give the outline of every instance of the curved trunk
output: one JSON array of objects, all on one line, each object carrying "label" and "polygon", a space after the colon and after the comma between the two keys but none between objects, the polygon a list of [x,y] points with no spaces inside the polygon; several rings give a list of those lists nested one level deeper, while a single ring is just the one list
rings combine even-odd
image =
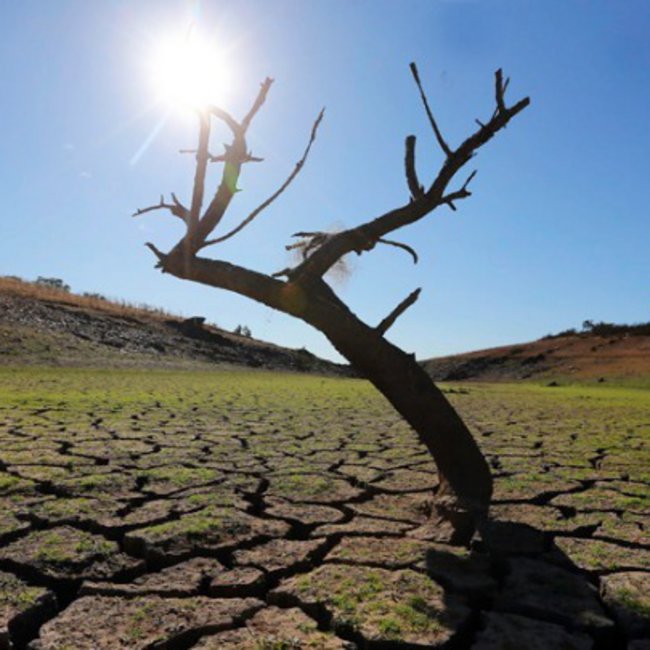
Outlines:
[{"label": "curved trunk", "polygon": [[460,544],[468,543],[477,527],[487,514],[492,492],[492,479],[489,467],[472,435],[458,414],[411,354],[406,353],[386,340],[382,332],[367,325],[354,315],[321,278],[307,283],[291,282],[285,283],[225,262],[194,258],[187,265],[180,251],[173,255],[159,255],[163,269],[179,277],[234,291],[299,318],[321,331],[354,368],[374,385],[413,428],[432,456],[437,467],[440,481],[435,495],[432,521],[418,532],[422,537],[443,539]]},{"label": "curved trunk", "polygon": [[[260,160],[249,154],[245,141],[248,128],[265,100],[272,83],[270,77],[264,81],[251,108],[242,121],[238,122],[222,109],[213,106],[201,117],[191,209],[184,207],[172,193],[172,204],[164,202],[138,210],[133,216],[164,208],[187,223],[187,232],[170,253],[165,254],[149,243],[161,269],[178,277],[235,292],[303,320],[323,332],[339,352],[363,375],[372,382],[414,429],[436,463],[440,479],[435,501],[437,521],[421,532],[423,536],[437,536],[442,522],[450,523],[453,531],[445,537],[456,543],[468,543],[476,526],[487,513],[492,492],[492,480],[489,468],[478,446],[462,420],[413,357],[386,341],[383,334],[403,311],[416,300],[419,290],[414,292],[385,318],[378,328],[367,327],[336,296],[322,278],[346,254],[370,251],[379,243],[396,245],[409,251],[417,262],[416,253],[408,246],[384,239],[385,235],[420,220],[440,206],[447,205],[456,210],[454,202],[471,196],[468,185],[477,172],[473,171],[458,190],[449,192],[448,187],[455,176],[479,149],[531,102],[526,97],[510,107],[506,106],[504,96],[508,84],[499,68],[495,74],[496,111],[485,125],[477,120],[479,128],[454,150],[445,143],[430,109],[414,62],[410,67],[436,138],[445,155],[444,163],[427,190],[418,181],[415,170],[415,136],[407,137],[405,163],[407,180],[412,196],[407,204],[369,220],[354,228],[330,235],[320,232],[299,232],[303,242],[287,246],[288,250],[301,248],[304,258],[300,264],[269,276],[224,261],[199,258],[195,254],[203,248],[226,240],[248,225],[288,187],[305,163],[323,115],[322,111],[314,123],[309,141],[302,157],[283,185],[229,233],[213,239],[208,238],[221,221],[236,191],[236,182],[243,163]],[[209,157],[211,118],[222,120],[232,132],[233,138],[223,156]],[[220,184],[209,206],[201,215],[208,160],[225,162]],[[276,279],[286,276],[287,282]]]},{"label": "curved trunk", "polygon": [[[432,522],[419,531],[420,536],[434,538],[443,538],[459,544],[468,544],[476,528],[487,514],[492,493],[492,479],[489,467],[470,431],[452,406],[411,354],[406,353],[389,342],[376,330],[363,323],[332,293],[328,292],[326,309],[310,310],[306,320],[321,330],[340,353],[381,392],[410,425],[431,454],[438,469],[440,483],[435,496]],[[319,292],[322,297],[323,285]]]}]

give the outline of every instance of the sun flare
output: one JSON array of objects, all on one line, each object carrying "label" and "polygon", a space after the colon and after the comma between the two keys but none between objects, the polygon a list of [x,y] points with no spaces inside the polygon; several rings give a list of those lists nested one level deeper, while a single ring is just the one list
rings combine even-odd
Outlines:
[{"label": "sun flare", "polygon": [[216,47],[206,41],[201,40],[192,29],[186,36],[167,39],[158,43],[153,53],[151,64],[154,87],[159,100],[177,109],[202,109],[208,105],[222,103],[229,87],[229,74],[223,56]]}]

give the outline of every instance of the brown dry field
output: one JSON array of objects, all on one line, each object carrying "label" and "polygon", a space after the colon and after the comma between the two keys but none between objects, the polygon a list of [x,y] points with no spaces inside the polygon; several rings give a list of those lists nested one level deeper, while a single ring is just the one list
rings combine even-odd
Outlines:
[{"label": "brown dry field", "polygon": [[462,372],[466,373],[466,378],[486,381],[530,379],[539,381],[557,380],[563,382],[586,381],[603,379],[614,383],[637,382],[647,382],[650,375],[650,336],[617,336],[573,335],[554,338],[547,338],[523,344],[510,345],[425,361],[424,365],[434,378],[439,379]]}]

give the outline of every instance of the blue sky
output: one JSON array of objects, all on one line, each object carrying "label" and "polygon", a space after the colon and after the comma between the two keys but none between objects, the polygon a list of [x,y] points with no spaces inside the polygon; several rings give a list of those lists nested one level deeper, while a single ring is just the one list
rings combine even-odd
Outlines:
[{"label": "blue sky", "polygon": [[[422,260],[415,267],[405,253],[387,247],[351,261],[352,273],[334,287],[365,321],[376,323],[415,287],[424,287],[419,301],[390,330],[388,338],[422,358],[528,340],[591,320],[634,322],[650,320],[650,188],[647,157],[650,150],[650,2],[569,0],[247,1],[97,0],[23,1],[2,4],[0,35],[2,217],[0,221],[0,273],[33,279],[40,275],[63,278],[74,289],[157,305],[187,316],[201,315],[227,329],[246,323],[256,337],[336,358],[324,337],[304,324],[237,296],[161,275],[143,242],[151,240],[164,250],[180,237],[179,223],[160,212],[133,220],[130,213],[172,190],[189,203],[193,160],[176,152],[195,143],[195,125],[191,117],[156,103],[148,65],[153,46],[165,35],[183,30],[198,15],[200,31],[225,53],[233,80],[223,106],[241,116],[267,74],[276,80],[265,106],[250,131],[249,144],[266,162],[246,167],[226,225],[234,225],[284,180],[303,150],[313,119],[324,104],[327,114],[308,163],[289,191],[240,236],[205,252],[270,274],[291,261],[284,249],[293,231],[351,227],[408,200],[403,170],[403,137],[417,134],[420,179],[431,179],[441,161],[407,66],[416,60],[438,122],[451,145],[457,144],[473,130],[475,118],[488,118],[493,108],[493,72],[500,66],[511,79],[510,101],[531,95],[532,104],[478,154],[472,197],[458,204],[458,213],[442,208],[394,237],[416,247]],[[227,134],[214,134],[215,151]]]}]

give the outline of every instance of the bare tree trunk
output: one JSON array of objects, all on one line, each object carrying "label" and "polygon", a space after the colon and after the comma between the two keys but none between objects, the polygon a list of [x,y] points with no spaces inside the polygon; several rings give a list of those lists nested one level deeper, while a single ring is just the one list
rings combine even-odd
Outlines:
[{"label": "bare tree trunk", "polygon": [[488,464],[468,428],[452,406],[411,354],[406,353],[386,340],[381,333],[362,322],[337,298],[322,280],[317,287],[310,287],[308,308],[301,317],[324,333],[337,350],[350,361],[353,367],[376,387],[411,426],[430,453],[438,469],[440,482],[434,500],[434,510],[431,523],[419,531],[420,536],[449,539],[452,543],[467,544],[476,528],[487,514],[492,493],[492,478]]},{"label": "bare tree trunk", "polygon": [[[418,181],[415,165],[415,135],[405,138],[405,173],[411,197],[407,203],[341,233],[307,232],[294,233],[302,240],[285,248],[302,251],[302,262],[270,276],[221,260],[212,260],[196,256],[201,249],[221,243],[240,232],[285,191],[303,167],[316,136],[323,112],[316,119],[305,151],[284,184],[229,232],[213,239],[207,239],[219,225],[237,190],[237,181],[243,164],[261,160],[248,151],[245,137],[251,122],[265,100],[273,80],[265,79],[252,106],[240,123],[221,108],[211,106],[201,113],[193,196],[190,208],[185,207],[173,193],[171,204],[161,196],[160,203],[138,210],[134,216],[165,209],[184,222],[188,231],[167,255],[148,243],[157,258],[160,269],[175,276],[234,292],[301,319],[321,331],[358,372],[369,379],[407,421],[430,452],[438,468],[439,479],[432,521],[417,532],[421,538],[443,538],[459,544],[467,543],[487,513],[493,488],[489,466],[464,422],[411,354],[404,352],[383,338],[387,330],[418,299],[420,288],[414,291],[374,328],[362,322],[333,292],[322,278],[344,256],[355,251],[359,255],[373,250],[379,243],[407,251],[417,263],[418,256],[410,246],[384,237],[425,217],[442,205],[456,210],[455,203],[472,195],[468,188],[477,171],[473,171],[458,190],[448,191],[448,184],[479,149],[530,103],[527,97],[508,108],[503,97],[509,82],[498,69],[495,74],[495,111],[485,124],[477,120],[479,128],[455,149],[448,146],[430,110],[415,64],[410,65],[437,142],[446,158],[428,189]],[[209,154],[211,118],[224,122],[234,137],[221,156]],[[207,208],[201,214],[208,162],[225,162],[221,182]]]}]

